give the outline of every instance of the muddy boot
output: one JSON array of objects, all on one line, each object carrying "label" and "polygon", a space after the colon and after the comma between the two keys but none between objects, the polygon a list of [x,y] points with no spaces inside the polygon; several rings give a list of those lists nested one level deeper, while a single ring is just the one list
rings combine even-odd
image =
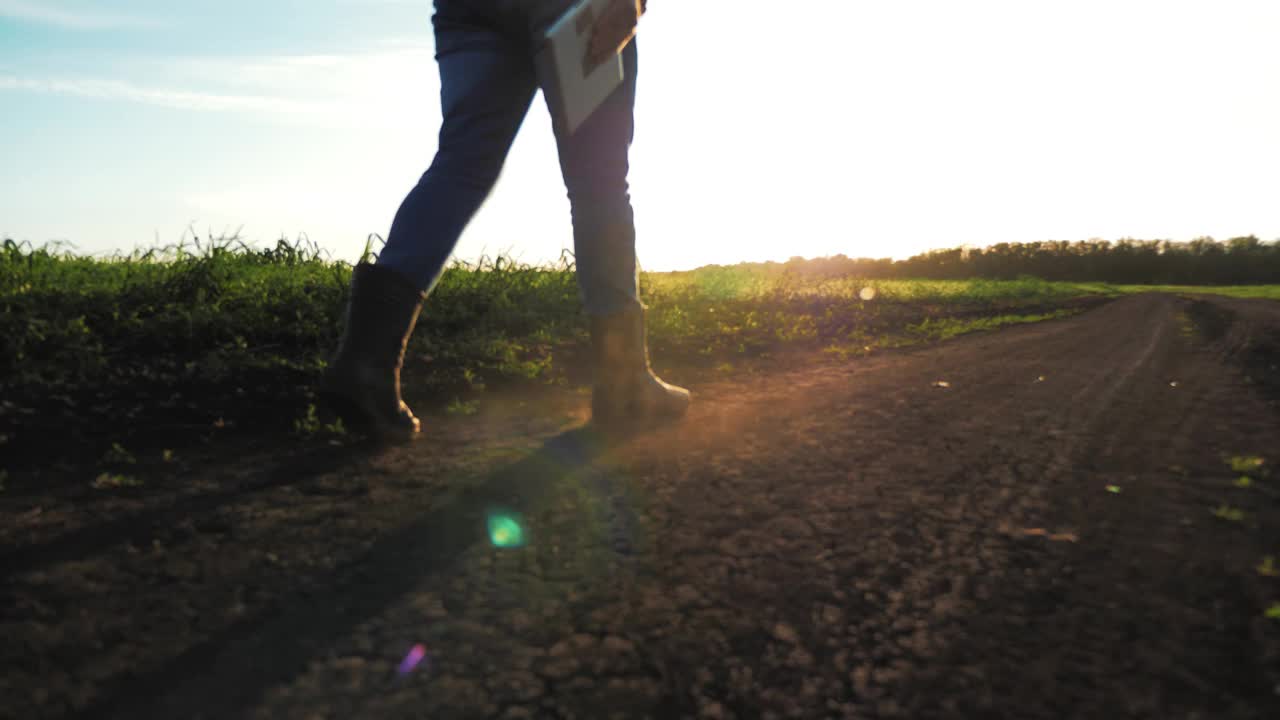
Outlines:
[{"label": "muddy boot", "polygon": [[426,295],[397,273],[371,264],[361,263],[353,271],[349,303],[346,310],[345,327],[337,352],[331,361],[320,386],[321,398],[351,427],[369,432],[382,439],[401,441],[412,439],[419,432],[420,423],[402,399],[400,392],[400,374],[404,353]]},{"label": "muddy boot", "polygon": [[688,390],[667,384],[654,375],[650,367],[647,351],[644,310],[637,310],[606,317],[591,317],[590,323],[593,357],[594,383],[592,401],[592,422],[601,426],[620,426],[679,418],[686,412],[691,398]]}]

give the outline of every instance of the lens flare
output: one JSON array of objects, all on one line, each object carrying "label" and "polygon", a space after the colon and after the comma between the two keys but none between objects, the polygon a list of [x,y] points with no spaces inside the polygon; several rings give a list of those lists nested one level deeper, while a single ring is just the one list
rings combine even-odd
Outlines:
[{"label": "lens flare", "polygon": [[492,544],[499,548],[512,548],[524,546],[525,534],[522,526],[518,518],[508,514],[493,514],[488,517],[488,531]]},{"label": "lens flare", "polygon": [[412,672],[422,661],[426,656],[425,645],[418,644],[413,646],[400,664],[398,669],[399,675],[406,675]]}]

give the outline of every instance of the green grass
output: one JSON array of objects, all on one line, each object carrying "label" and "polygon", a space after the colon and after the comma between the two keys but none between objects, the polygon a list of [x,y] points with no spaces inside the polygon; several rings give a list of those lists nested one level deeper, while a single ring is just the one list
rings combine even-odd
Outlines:
[{"label": "green grass", "polygon": [[[268,427],[310,438],[342,436],[343,429],[325,423],[315,408],[314,386],[338,340],[352,266],[331,260],[306,240],[256,249],[233,237],[97,258],[5,240],[0,252],[0,439],[7,449],[21,447],[32,457],[80,446],[114,473],[125,467],[123,452],[152,454],[230,428]],[[955,335],[1059,317],[1079,309],[1078,298],[1115,296],[1133,289],[1096,283],[1053,283],[1031,278],[1009,281],[941,281],[818,277],[790,268],[743,265],[674,273],[641,273],[641,293],[649,311],[650,348],[657,363],[715,374],[731,373],[746,360],[793,348],[826,349],[845,355],[949,338]],[[418,408],[465,416],[477,410],[475,395],[508,385],[565,384],[568,376],[582,377],[589,337],[570,255],[553,266],[520,265],[504,257],[450,265],[427,302],[406,355],[405,388]]]},{"label": "green grass", "polygon": [[104,472],[95,478],[90,484],[94,489],[103,490],[129,488],[138,487],[144,484],[141,481],[133,477],[121,474],[114,474]]},{"label": "green grass", "polygon": [[818,297],[830,299],[862,299],[864,290],[871,290],[870,299],[901,302],[956,302],[1049,301],[1089,294],[1106,294],[1114,291],[1108,285],[1097,283],[1056,283],[1028,277],[1017,280],[893,280],[850,277],[810,279],[798,274],[783,272],[767,273],[747,267],[731,266],[713,266],[693,271],[665,273],[648,277],[648,290],[659,295],[692,296],[702,300],[736,300],[783,297]]},{"label": "green grass", "polygon": [[1241,473],[1255,473],[1261,471],[1265,464],[1265,461],[1262,457],[1249,455],[1247,456],[1233,456],[1228,459],[1227,463],[1234,472]]},{"label": "green grass", "polygon": [[1245,514],[1243,510],[1226,504],[1222,504],[1212,510],[1215,517],[1232,522],[1242,522],[1245,518]]},{"label": "green grass", "polygon": [[446,412],[451,415],[467,416],[476,414],[479,410],[479,405],[478,401],[462,401],[456,398],[446,406]]},{"label": "green grass", "polygon": [[703,354],[749,354],[772,345],[831,340],[838,344],[862,344],[902,329],[909,321],[926,322],[931,318],[957,314],[999,315],[1030,308],[1045,310],[1082,296],[1106,294],[1098,288],[1074,283],[1051,283],[1032,278],[1013,281],[892,280],[851,278],[811,279],[785,273],[772,274],[734,267],[712,267],[695,271],[642,276],[642,295],[654,311],[651,320],[651,334],[673,344],[704,344]]},{"label": "green grass", "polygon": [[1280,300],[1280,285],[1205,286],[1167,285],[1112,285],[1103,286],[1115,292],[1123,294],[1133,294],[1149,292],[1162,292],[1183,295],[1196,295],[1209,294],[1248,299],[1261,299]]},{"label": "green grass", "polygon": [[1012,314],[975,318],[958,318],[946,317],[935,319],[927,319],[919,324],[907,326],[907,331],[926,340],[935,341],[945,340],[960,335],[975,332],[993,330],[1011,325],[1033,323],[1062,318],[1077,314],[1079,310],[1064,309],[1046,313],[1028,314]]},{"label": "green grass", "polygon": [[[81,257],[52,248],[33,248],[6,240],[0,250],[0,329],[7,341],[0,348],[0,433],[15,443],[97,428],[182,438],[201,437],[222,418],[248,420],[271,418],[306,434],[322,425],[306,414],[314,383],[336,344],[352,266],[328,261],[317,247],[280,241],[274,248],[254,249],[231,237],[190,248],[181,246],[106,258]],[[417,387],[441,392],[504,380],[526,382],[548,376],[554,348],[584,336],[572,266],[531,269],[500,258],[474,266],[456,264],[446,271],[418,325],[407,360]]]}]

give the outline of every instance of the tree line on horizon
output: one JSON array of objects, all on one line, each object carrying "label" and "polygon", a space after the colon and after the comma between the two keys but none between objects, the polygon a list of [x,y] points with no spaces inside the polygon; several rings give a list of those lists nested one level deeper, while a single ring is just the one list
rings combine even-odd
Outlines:
[{"label": "tree line on horizon", "polygon": [[1217,285],[1280,284],[1280,240],[1265,242],[1251,235],[1217,241],[1207,236],[1186,242],[1124,239],[1114,242],[1104,240],[1001,243],[983,248],[962,247],[927,251],[904,260],[852,258],[843,255],[807,260],[795,256],[785,263],[749,263],[778,272],[791,272],[811,278],[858,277],[893,279],[910,278],[953,280],[976,279],[1012,280],[1030,275],[1047,281],[1102,282],[1121,284]]}]

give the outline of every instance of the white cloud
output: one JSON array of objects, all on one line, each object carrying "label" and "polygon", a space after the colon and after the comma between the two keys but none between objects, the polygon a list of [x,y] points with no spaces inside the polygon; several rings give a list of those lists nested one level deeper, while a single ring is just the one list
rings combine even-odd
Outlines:
[{"label": "white cloud", "polygon": [[319,111],[319,106],[300,101],[271,97],[206,93],[190,91],[148,88],[121,81],[90,79],[35,79],[12,76],[0,76],[0,89],[23,90],[106,100],[125,100],[175,109],[209,111],[246,111],[285,115],[300,115]]},{"label": "white cloud", "polygon": [[324,128],[371,129],[404,129],[428,123],[435,110],[438,82],[430,49],[406,48],[347,55],[291,55],[254,58],[217,58],[176,60],[152,72],[129,73],[129,80],[94,77],[37,77],[0,73],[0,90],[39,92],[101,100],[126,101],[179,110],[205,111],[252,114],[290,123]]},{"label": "white cloud", "polygon": [[432,49],[419,45],[395,47],[360,53],[336,54],[303,54],[232,58],[218,57],[181,59],[168,64],[172,77],[182,84],[193,83],[209,86],[229,86],[280,95],[328,98],[335,102],[361,99],[385,101],[434,91],[437,75]]},{"label": "white cloud", "polygon": [[36,3],[25,0],[0,0],[0,16],[75,30],[93,30],[127,28],[152,28],[162,25],[159,21],[152,19],[117,15],[90,10],[54,5],[48,2]]}]

